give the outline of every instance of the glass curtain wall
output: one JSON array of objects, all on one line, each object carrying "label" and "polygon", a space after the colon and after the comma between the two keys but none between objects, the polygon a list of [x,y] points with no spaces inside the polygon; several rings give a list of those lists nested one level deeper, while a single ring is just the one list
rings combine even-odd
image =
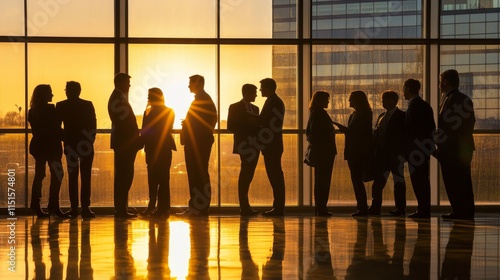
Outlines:
[{"label": "glass curtain wall", "polygon": [[[401,94],[403,81],[409,78],[419,79],[424,86],[423,97],[432,104],[438,104],[437,84],[428,76],[453,67],[461,73],[461,90],[472,97],[476,111],[476,151],[473,161],[473,178],[477,203],[498,204],[500,194],[496,189],[500,182],[500,95],[500,52],[497,41],[500,34],[500,9],[498,1],[440,1],[440,9],[429,9],[432,0],[371,1],[351,0],[346,1],[328,0],[297,1],[293,0],[266,0],[244,1],[209,0],[168,1],[156,0],[26,1],[6,0],[0,2],[0,58],[3,63],[0,79],[0,196],[6,197],[8,170],[16,169],[17,206],[27,206],[34,172],[34,161],[27,149],[31,134],[25,117],[33,88],[39,84],[51,84],[54,94],[53,103],[66,99],[64,89],[66,81],[75,80],[82,84],[82,98],[93,101],[97,114],[98,132],[93,170],[92,204],[96,206],[113,206],[113,152],[109,147],[110,121],[107,112],[107,101],[113,88],[112,80],[116,69],[126,69],[132,77],[130,99],[140,127],[146,102],[148,88],[159,87],[164,91],[167,105],[175,110],[175,138],[178,149],[174,154],[171,172],[172,206],[185,206],[189,200],[183,149],[179,142],[178,130],[193,97],[188,88],[189,75],[200,74],[206,78],[206,90],[217,104],[218,120],[210,164],[214,206],[237,206],[237,175],[239,171],[239,157],[232,153],[232,136],[227,130],[228,105],[241,100],[241,86],[247,82],[259,86],[260,79],[272,76],[278,83],[278,92],[286,106],[284,133],[285,150],[283,160],[287,194],[287,206],[310,206],[313,181],[307,175],[311,170],[302,163],[305,124],[308,116],[307,107],[311,93],[317,90],[325,90],[333,94],[328,111],[334,120],[345,124],[351,111],[347,101],[350,91],[361,89],[366,92],[374,112],[374,120],[383,110],[379,95],[386,90],[394,90]],[[355,205],[348,166],[343,159],[343,134],[337,134],[338,154],[335,161],[329,205]],[[272,192],[261,158],[250,191],[251,205],[266,206],[272,205]],[[137,156],[135,179],[130,195],[130,205],[145,206],[148,199],[146,166],[143,153]],[[432,182],[437,205],[447,204],[447,198],[438,175]],[[392,206],[392,184],[390,180],[384,192],[384,202]],[[63,207],[69,204],[66,178],[62,186],[61,199]],[[407,197],[411,206],[415,201],[407,172]],[[261,108],[265,100],[259,93],[255,104]],[[398,106],[404,110],[408,106],[401,96]],[[0,208],[7,207],[6,200],[0,200]],[[432,24],[432,17],[438,18],[439,25]],[[435,47],[437,60],[430,58]],[[48,190],[48,180],[44,180],[44,190]],[[45,195],[41,204],[48,202]]]}]

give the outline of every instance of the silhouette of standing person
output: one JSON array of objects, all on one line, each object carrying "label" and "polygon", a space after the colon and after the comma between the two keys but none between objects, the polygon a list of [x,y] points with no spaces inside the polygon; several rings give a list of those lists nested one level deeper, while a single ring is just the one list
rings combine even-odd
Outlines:
[{"label": "silhouette of standing person", "polygon": [[209,208],[211,199],[211,191],[210,178],[208,170],[210,155],[214,139],[213,133],[217,119],[217,113],[215,105],[211,97],[204,91],[205,80],[203,76],[198,75],[194,75],[189,78],[189,89],[195,96],[182,123],[181,138],[181,144],[184,145],[184,149],[190,196],[189,204],[189,208],[181,214],[187,216],[207,216],[209,212]]},{"label": "silhouette of standing person", "polygon": [[74,218],[78,216],[79,195],[78,194],[78,180],[79,172],[81,172],[81,203],[82,209],[81,216],[84,218],[92,218],[96,215],[90,210],[91,180],[92,166],[94,155],[94,149],[93,145],[95,141],[96,129],[96,118],[94,106],[91,101],[80,99],[81,87],[80,83],[73,81],[66,82],[66,92],[67,100],[56,103],[56,111],[60,120],[64,126],[64,153],[66,156],[70,198],[71,206],[70,216]]},{"label": "silhouette of standing person", "polygon": [[311,146],[311,150],[315,152],[314,176],[315,180],[314,189],[315,211],[315,215],[320,216],[331,216],[331,212],[328,211],[327,206],[330,189],[333,166],[335,157],[337,153],[335,138],[335,130],[332,124],[332,120],[325,110],[328,106],[330,97],[329,93],[322,91],[316,91],[313,95],[309,105],[310,116],[308,122],[306,130],[306,137]]},{"label": "silhouette of standing person", "polygon": [[272,209],[261,214],[265,216],[284,216],[285,200],[285,182],[281,162],[282,155],[284,150],[283,145],[283,136],[282,132],[285,109],[282,99],[277,95],[276,90],[277,86],[275,80],[270,78],[266,78],[260,81],[261,86],[260,89],[262,96],[267,98],[263,106],[259,119],[259,123],[261,127],[259,131],[259,140],[263,148],[262,152],[265,164],[266,172],[272,187],[274,200]]},{"label": "silhouette of standing person", "polygon": [[[435,150],[432,134],[435,129],[435,125],[432,107],[418,95],[421,87],[419,80],[409,79],[404,84],[404,98],[409,101],[407,110],[405,113],[405,121],[404,125],[405,135],[405,142],[404,153],[409,165],[410,177],[418,205],[417,211],[409,215],[410,218],[430,218],[430,184],[429,173],[430,167],[429,162],[430,156]],[[425,146],[425,150],[421,149]]]},{"label": "silhouette of standing person", "polygon": [[348,127],[335,123],[339,128],[341,132],[345,132],[345,141],[344,158],[347,160],[357,203],[357,212],[353,213],[352,216],[364,216],[368,215],[367,197],[364,182],[364,176],[370,168],[369,166],[373,160],[372,137],[372,111],[366,95],[363,91],[354,91],[350,93],[349,102],[350,107],[354,108],[354,112],[349,116]]},{"label": "silhouette of standing person", "polygon": [[245,84],[242,88],[243,99],[241,101],[231,104],[229,108],[227,123],[228,130],[232,132],[234,137],[233,149],[233,153],[240,155],[241,165],[238,181],[238,195],[240,207],[240,216],[249,216],[258,215],[257,211],[252,210],[249,202],[248,195],[250,184],[254,176],[255,171],[259,158],[260,150],[256,147],[251,145],[250,142],[257,138],[259,128],[258,121],[259,108],[250,102],[254,102],[257,95],[257,86],[250,84]]},{"label": "silhouette of standing person", "polygon": [[47,217],[50,215],[43,211],[40,207],[42,183],[45,176],[46,163],[49,165],[50,173],[50,188],[48,210],[52,213],[61,218],[68,218],[67,214],[62,212],[59,207],[59,194],[63,176],[63,172],[61,160],[62,156],[62,147],[61,142],[63,133],[53,104],[49,104],[52,100],[53,95],[50,85],[46,84],[41,84],[35,87],[30,102],[30,108],[28,112],[28,119],[31,126],[33,136],[29,146],[29,152],[35,159],[35,174],[32,185],[31,210],[39,217]]},{"label": "silhouette of standing person", "polygon": [[134,164],[137,152],[142,146],[140,139],[139,131],[135,115],[128,101],[128,96],[130,85],[130,76],[125,73],[117,73],[114,78],[114,83],[115,87],[108,101],[108,112],[112,122],[111,143],[111,147],[114,151],[114,197],[115,217],[120,218],[135,218],[137,214],[128,212],[128,194],[131,187],[134,175]]},{"label": "silhouette of standing person", "polygon": [[389,212],[395,216],[405,215],[406,199],[406,186],[404,176],[404,160],[400,160],[403,152],[404,126],[405,113],[396,107],[400,96],[394,91],[385,91],[382,95],[382,105],[387,110],[379,115],[373,136],[374,148],[374,181],[372,185],[372,202],[368,212],[372,215],[380,215],[382,203],[382,193],[388,179],[390,173],[392,173],[394,184],[394,197],[396,209]]},{"label": "silhouette of standing person", "polygon": [[[164,95],[160,88],[150,88],[148,92],[148,106],[144,114],[142,126],[141,136],[145,146],[145,151],[148,174],[149,196],[149,203],[147,209],[141,214],[164,217],[168,217],[170,213],[170,169],[172,161],[172,150],[177,150],[172,133],[173,126],[175,115],[172,109],[165,106]],[[156,209],[156,201],[158,197],[158,206]]]},{"label": "silhouette of standing person", "polygon": [[474,219],[475,212],[474,197],[471,175],[471,163],[475,147],[473,135],[475,121],[475,117],[472,100],[469,97],[458,90],[459,82],[459,73],[455,70],[451,69],[443,72],[440,76],[440,89],[443,94],[443,97],[438,117],[438,129],[443,140],[437,140],[437,149],[436,154],[441,166],[442,175],[447,195],[451,205],[453,212],[442,216],[443,218],[452,219]]}]

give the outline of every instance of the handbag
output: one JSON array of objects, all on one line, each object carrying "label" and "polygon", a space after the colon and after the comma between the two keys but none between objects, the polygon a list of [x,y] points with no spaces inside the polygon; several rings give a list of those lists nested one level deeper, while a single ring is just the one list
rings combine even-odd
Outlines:
[{"label": "handbag", "polygon": [[318,162],[317,156],[317,152],[313,149],[311,144],[309,144],[304,154],[304,163],[312,167],[316,166]]}]

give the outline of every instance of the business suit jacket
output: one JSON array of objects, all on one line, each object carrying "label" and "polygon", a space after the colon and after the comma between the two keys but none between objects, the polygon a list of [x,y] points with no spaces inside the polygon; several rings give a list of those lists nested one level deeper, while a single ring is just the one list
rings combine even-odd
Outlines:
[{"label": "business suit jacket", "polygon": [[347,129],[345,132],[345,138],[344,157],[346,160],[361,161],[365,162],[373,159],[372,134],[372,110],[364,112],[362,111],[352,113],[349,118]]},{"label": "business suit jacket", "polygon": [[[96,130],[96,116],[94,107],[91,101],[84,100],[79,98],[72,98],[56,103],[56,109],[60,121],[62,121],[64,125],[64,137],[63,139],[65,148],[68,146],[77,151],[77,145],[83,141],[89,142],[93,144],[95,140]],[[89,148],[93,149],[93,145],[89,145]],[[66,148],[65,151],[67,153]]]},{"label": "business suit jacket", "polygon": [[175,114],[173,110],[163,105],[158,106],[154,106],[144,112],[141,135],[143,142],[145,145],[144,149],[146,154],[146,162],[149,164],[155,164],[158,159],[164,158],[163,155],[177,149],[172,133]]},{"label": "business suit jacket", "polygon": [[140,140],[140,135],[135,115],[129,103],[123,96],[121,92],[115,89],[112,93],[108,102],[108,112],[112,122],[111,143],[111,149],[119,150],[124,149],[138,150],[142,148],[142,144]]},{"label": "business suit jacket", "polygon": [[[446,157],[456,157],[463,153],[471,153],[475,148],[473,136],[473,131],[475,123],[475,118],[472,100],[466,95],[461,92],[457,89],[448,92],[447,99],[439,113],[438,120],[438,127],[446,136],[446,140],[437,142],[438,150],[438,155]],[[461,108],[462,112],[461,112],[454,108]]]},{"label": "business suit jacket", "polygon": [[229,106],[227,125],[228,130],[232,132],[234,140],[233,145],[233,153],[242,155],[247,154],[247,150],[252,146],[249,145],[248,138],[251,137],[256,137],[258,133],[259,127],[257,120],[259,112],[259,108],[253,104],[249,103],[252,109],[252,113],[248,111],[247,104],[242,99],[241,101],[234,103]]},{"label": "business suit jacket", "polygon": [[[422,149],[415,143],[415,139],[421,142],[427,141],[425,142],[433,141],[432,134],[436,127],[434,120],[432,107],[428,103],[418,96],[417,96],[409,102],[408,108],[405,114],[405,152],[406,158],[412,151]],[[430,153],[424,151],[425,157],[430,157]]]},{"label": "business suit jacket", "polygon": [[397,107],[390,117],[389,121],[386,126],[385,131],[381,126],[381,121],[387,112],[384,112],[380,114],[377,120],[377,125],[374,131],[373,137],[374,141],[374,153],[376,162],[386,168],[395,163],[403,152],[404,129],[405,113],[398,108]]},{"label": "business suit jacket", "polygon": [[217,113],[215,105],[211,97],[204,90],[202,92],[195,94],[195,98],[191,104],[182,125],[181,136],[181,144],[187,147],[196,147],[202,141],[213,143],[214,139],[213,133],[217,120]]},{"label": "business suit jacket", "polygon": [[337,153],[335,138],[335,131],[330,117],[326,111],[322,109],[315,109],[311,111],[306,130],[306,134],[308,142],[310,143],[313,149],[317,150],[320,161],[326,158],[333,158]]},{"label": "business suit jacket", "polygon": [[[282,155],[283,151],[283,137],[282,133],[283,123],[285,112],[285,107],[283,102],[281,98],[275,93],[274,93],[268,97],[265,102],[260,115],[259,116],[259,123],[261,126],[261,130],[265,130],[266,134],[270,133],[272,137],[269,136],[270,139],[267,138],[265,143],[261,141],[264,147],[262,151],[263,155],[269,154],[273,153]],[[270,140],[269,144],[267,140]]]},{"label": "business suit jacket", "polygon": [[52,104],[44,104],[44,105],[30,109],[28,112],[28,120],[31,126],[33,136],[30,142],[29,149],[30,154],[36,159],[55,160],[60,160],[62,156],[62,149],[61,145],[62,135],[62,130],[56,114],[55,106]]}]

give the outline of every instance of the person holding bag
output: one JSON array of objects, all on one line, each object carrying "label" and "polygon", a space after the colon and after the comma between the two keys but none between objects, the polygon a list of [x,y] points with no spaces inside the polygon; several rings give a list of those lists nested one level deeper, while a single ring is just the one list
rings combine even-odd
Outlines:
[{"label": "person holding bag", "polygon": [[335,138],[335,130],[332,124],[332,120],[325,110],[328,106],[330,98],[330,94],[324,91],[316,91],[313,95],[309,105],[310,116],[308,122],[306,130],[306,137],[309,144],[309,157],[306,157],[305,163],[314,167],[314,176],[315,180],[314,189],[315,211],[315,216],[330,216],[333,214],[327,210],[327,205],[330,189],[332,171],[335,157],[337,153]]}]

